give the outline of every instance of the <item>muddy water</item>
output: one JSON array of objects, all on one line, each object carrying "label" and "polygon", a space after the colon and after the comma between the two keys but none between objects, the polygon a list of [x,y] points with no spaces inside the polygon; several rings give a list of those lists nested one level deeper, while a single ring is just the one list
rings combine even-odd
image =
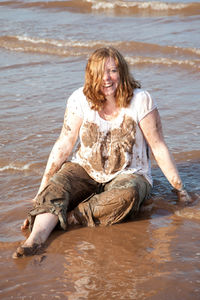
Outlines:
[{"label": "muddy water", "polygon": [[[200,289],[200,186],[199,180],[200,168],[200,145],[199,141],[200,127],[199,116],[200,106],[199,95],[200,43],[200,7],[199,2],[185,1],[156,2],[132,1],[33,1],[0,1],[0,108],[0,186],[1,190],[0,203],[0,262],[1,266],[0,291],[0,299],[156,299],[199,299]],[[194,201],[190,207],[179,207],[167,181],[153,161],[154,190],[151,198],[145,205],[136,220],[110,227],[88,228],[70,228],[68,232],[54,231],[44,252],[37,256],[16,261],[11,258],[12,253],[25,238],[19,229],[31,205],[30,200],[36,194],[48,155],[61,128],[67,97],[84,82],[84,69],[88,55],[96,48],[105,45],[112,45],[118,48],[128,60],[132,73],[152,95],[158,104],[163,123],[165,139],[174,156],[183,179]]]}]

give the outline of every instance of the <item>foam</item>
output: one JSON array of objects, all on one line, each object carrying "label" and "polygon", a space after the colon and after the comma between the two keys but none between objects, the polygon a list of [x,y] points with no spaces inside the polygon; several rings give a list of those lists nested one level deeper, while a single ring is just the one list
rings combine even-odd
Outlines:
[{"label": "foam", "polygon": [[128,62],[133,65],[146,64],[160,65],[167,66],[182,66],[195,68],[200,69],[200,60],[180,60],[168,58],[162,58],[164,57],[159,58],[147,57],[133,57],[135,58],[130,57],[126,57],[127,62]]},{"label": "foam", "polygon": [[30,165],[32,164],[29,163],[21,166],[17,165],[13,164],[15,163],[11,163],[7,165],[6,166],[0,167],[0,172],[3,172],[9,170],[24,171],[28,170],[30,169]]},{"label": "foam", "polygon": [[90,0],[86,0],[86,2],[92,3],[92,9],[96,10],[103,9],[114,9],[118,7],[125,8],[149,9],[158,11],[174,10],[181,10],[186,8],[190,5],[183,3],[170,3],[155,1],[141,1],[143,2],[136,1],[132,2],[120,1],[113,1],[112,3],[105,1]]}]

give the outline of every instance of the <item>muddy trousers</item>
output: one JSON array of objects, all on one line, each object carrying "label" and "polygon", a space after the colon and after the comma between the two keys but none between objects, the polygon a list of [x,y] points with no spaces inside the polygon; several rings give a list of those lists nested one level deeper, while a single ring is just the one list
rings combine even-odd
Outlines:
[{"label": "muddy trousers", "polygon": [[107,183],[101,184],[92,179],[80,165],[70,162],[66,162],[58,172],[50,180],[48,184],[42,192],[38,196],[34,208],[29,212],[28,217],[31,231],[34,221],[36,215],[49,212],[58,216],[60,225],[65,231],[68,225],[67,218],[67,211],[74,217],[78,224],[87,226],[104,225],[109,225],[121,222],[122,221],[129,217],[133,218],[139,210],[139,208],[145,198],[147,198],[151,190],[151,186],[143,176],[135,174],[121,174],[117,176],[112,180]]}]

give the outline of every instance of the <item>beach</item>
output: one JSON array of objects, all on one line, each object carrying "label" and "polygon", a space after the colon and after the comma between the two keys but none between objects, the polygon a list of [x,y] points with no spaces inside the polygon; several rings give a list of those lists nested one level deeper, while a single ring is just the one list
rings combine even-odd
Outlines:
[{"label": "beach", "polygon": [[[196,1],[123,1],[83,0],[55,1],[18,0],[0,2],[0,108],[0,124],[1,128],[0,151],[0,262],[1,266],[0,285],[0,299],[64,299],[75,300],[92,299],[107,300],[113,299],[160,300],[198,300],[200,293],[200,144],[200,95],[200,3]],[[157,103],[161,117],[165,140],[176,162],[182,179],[193,201],[190,206],[184,207],[177,203],[177,199],[165,177],[152,158],[152,170],[154,186],[150,199],[146,201],[136,219],[112,226],[88,228],[78,226],[69,228],[66,232],[56,229],[51,235],[43,252],[35,256],[14,260],[11,255],[30,232],[22,233],[20,229],[39,187],[49,154],[61,130],[67,101],[72,92],[83,85],[86,62],[90,54],[96,49],[105,46],[113,46],[123,54],[129,64],[131,72]]]}]

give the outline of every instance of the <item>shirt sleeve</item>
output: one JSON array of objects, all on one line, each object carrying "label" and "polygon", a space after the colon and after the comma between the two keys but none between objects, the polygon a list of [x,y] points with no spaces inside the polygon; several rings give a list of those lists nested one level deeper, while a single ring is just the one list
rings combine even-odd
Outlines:
[{"label": "shirt sleeve", "polygon": [[157,104],[156,104],[155,100],[153,100],[150,94],[146,91],[142,91],[138,96],[139,96],[137,100],[137,108],[138,112],[137,117],[138,124],[145,116],[156,108],[157,108]]},{"label": "shirt sleeve", "polygon": [[78,116],[82,118],[83,118],[84,114],[83,110],[84,96],[83,91],[82,93],[82,88],[79,89],[72,93],[70,97],[68,98],[67,103],[67,108],[68,112],[69,112]]}]

